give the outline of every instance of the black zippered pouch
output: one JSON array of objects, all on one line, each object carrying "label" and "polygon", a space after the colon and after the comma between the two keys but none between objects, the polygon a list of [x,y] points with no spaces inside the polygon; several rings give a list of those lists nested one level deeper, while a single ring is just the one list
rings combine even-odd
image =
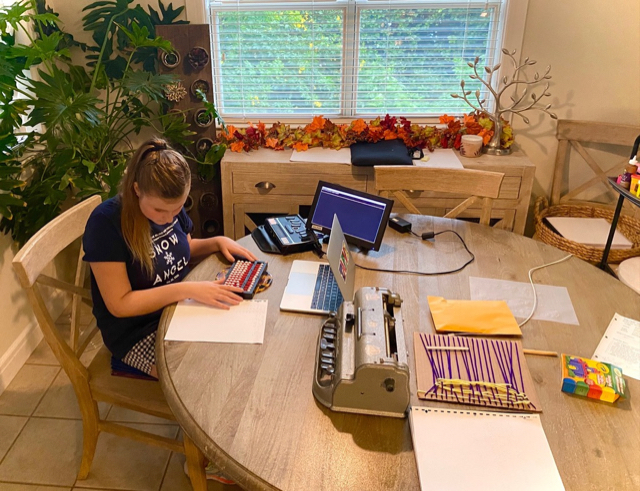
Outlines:
[{"label": "black zippered pouch", "polygon": [[351,145],[351,161],[354,166],[400,165],[413,165],[412,159],[413,151],[408,148],[402,140],[397,139],[393,140],[384,140],[373,143],[369,142],[358,142]]}]

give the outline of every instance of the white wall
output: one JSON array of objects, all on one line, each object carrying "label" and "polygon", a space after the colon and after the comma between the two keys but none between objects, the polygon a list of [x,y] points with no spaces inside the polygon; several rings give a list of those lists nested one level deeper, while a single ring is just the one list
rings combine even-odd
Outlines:
[{"label": "white wall", "polygon": [[6,235],[0,235],[0,310],[3,314],[0,326],[0,394],[24,362],[24,357],[32,351],[40,340],[32,311],[28,305],[27,300],[14,273],[11,262],[15,254],[15,248],[10,237]]},{"label": "white wall", "polygon": [[[31,354],[43,337],[28,301],[13,270],[12,261],[18,249],[9,235],[0,234],[0,311],[2,315],[2,321],[0,325],[0,394],[4,390]],[[74,281],[74,269],[70,266],[79,253],[79,242],[76,242],[63,251],[57,260],[46,268],[42,273],[70,282]],[[43,293],[54,319],[60,315],[70,300],[69,296],[58,290],[43,288]]]},{"label": "white wall", "polygon": [[[551,94],[552,109],[560,119],[567,119],[640,125],[640,2],[636,0],[619,0],[615,2],[601,2],[594,0],[529,0],[522,54],[538,61],[538,69],[544,69],[549,63],[552,67]],[[514,122],[516,141],[537,167],[534,195],[550,195],[554,162],[557,146],[555,121],[543,114],[529,113],[533,115],[529,127],[518,118]],[[572,159],[572,172],[569,177],[572,187],[594,176],[578,159]],[[628,158],[633,144],[631,140],[627,148],[618,148],[618,156],[611,160],[614,164]],[[611,199],[603,185],[599,198]],[[605,158],[596,151],[597,159]]]}]

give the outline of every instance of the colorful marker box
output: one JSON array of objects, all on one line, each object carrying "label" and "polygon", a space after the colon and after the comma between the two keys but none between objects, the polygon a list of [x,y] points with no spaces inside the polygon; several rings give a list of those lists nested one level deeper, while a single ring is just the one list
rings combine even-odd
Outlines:
[{"label": "colorful marker box", "polygon": [[620,397],[626,397],[626,384],[619,367],[593,360],[570,355],[562,354],[562,391],[568,393],[608,402],[614,402]]}]

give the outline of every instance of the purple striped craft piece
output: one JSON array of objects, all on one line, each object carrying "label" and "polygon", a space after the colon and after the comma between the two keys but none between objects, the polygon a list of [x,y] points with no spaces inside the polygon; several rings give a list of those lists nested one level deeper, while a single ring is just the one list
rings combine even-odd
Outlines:
[{"label": "purple striped craft piece", "polygon": [[540,404],[526,362],[520,341],[516,341],[420,333],[414,333],[414,345],[418,394],[419,399],[498,408],[502,410],[541,412]]}]

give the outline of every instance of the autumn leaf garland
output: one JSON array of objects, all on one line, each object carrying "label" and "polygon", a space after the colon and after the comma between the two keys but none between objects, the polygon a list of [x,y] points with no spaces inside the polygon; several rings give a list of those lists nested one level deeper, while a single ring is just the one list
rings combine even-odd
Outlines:
[{"label": "autumn leaf garland", "polygon": [[[293,128],[283,123],[275,123],[268,130],[264,123],[260,122],[256,125],[249,123],[246,128],[239,128],[229,125],[219,133],[219,141],[228,145],[232,151],[238,152],[254,150],[262,147],[277,150],[292,148],[302,152],[314,147],[338,149],[345,148],[356,142],[376,142],[382,140],[400,139],[410,148],[428,149],[432,151],[436,148],[452,148],[459,149],[462,134],[480,135],[486,145],[493,135],[494,123],[488,118],[479,113],[473,113],[459,118],[445,114],[439,118],[444,128],[433,126],[413,124],[404,117],[396,118],[387,114],[383,119],[379,117],[367,123],[360,118],[347,124],[336,124],[322,116],[315,116],[312,122],[305,126]],[[512,127],[504,120],[501,138],[501,143],[504,148],[510,147],[514,141]]]}]

